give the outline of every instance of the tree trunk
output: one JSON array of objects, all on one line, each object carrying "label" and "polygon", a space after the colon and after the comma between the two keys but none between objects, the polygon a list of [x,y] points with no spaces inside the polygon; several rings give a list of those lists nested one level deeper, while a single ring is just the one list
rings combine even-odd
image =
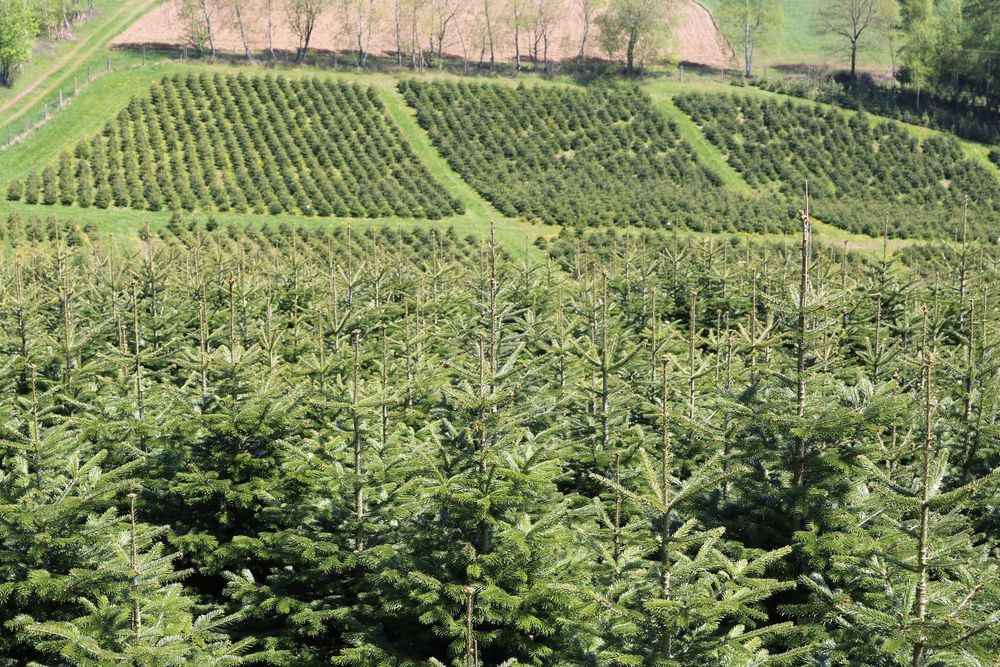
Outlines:
[{"label": "tree trunk", "polygon": [[268,0],[267,7],[267,28],[268,50],[272,62],[276,60],[276,56],[273,44],[273,1]]},{"label": "tree trunk", "polygon": [[237,6],[235,10],[238,28],[240,33],[242,43],[244,48],[245,56],[249,62],[253,60],[253,59],[244,22],[243,20],[241,7]]},{"label": "tree trunk", "polygon": [[311,35],[313,31],[315,22],[315,17],[310,17],[307,21],[307,25],[303,35],[301,47],[296,60],[297,63],[302,63],[305,59],[311,39]]},{"label": "tree trunk", "polygon": [[[918,550],[916,562],[917,585],[915,595],[915,617],[918,622],[922,622],[926,619],[928,574],[929,508],[931,489],[931,459],[933,442],[932,417],[932,358],[925,341],[924,359],[925,391],[924,413],[925,419],[925,433],[922,462],[922,491],[918,532]],[[912,663],[913,667],[924,667],[926,663],[926,642],[922,631],[914,646]],[[925,316],[925,340],[926,338],[926,314]]]},{"label": "tree trunk", "polygon": [[520,42],[520,32],[518,22],[520,17],[515,14],[515,30],[514,34],[515,50],[515,71],[519,72],[521,69]]},{"label": "tree trunk", "polygon": [[489,8],[489,0],[484,0],[484,9],[485,15],[490,56],[490,69],[492,70],[495,65],[495,48],[493,31]]},{"label": "tree trunk", "polygon": [[[799,298],[797,336],[797,389],[796,393],[797,403],[797,416],[800,422],[799,428],[805,416],[806,388],[805,379],[806,357],[806,310],[808,303],[808,293],[811,233],[807,186],[806,210],[800,212],[802,224],[801,277]],[[806,448],[805,437],[799,434],[795,438],[795,449],[793,459],[793,487],[800,488],[804,486]]]},{"label": "tree trunk", "polygon": [[626,56],[626,74],[630,75],[634,73],[634,59],[638,36],[636,30],[632,29],[629,33]]},{"label": "tree trunk", "polygon": [[745,42],[744,46],[745,52],[745,74],[746,78],[752,78],[752,64],[751,29],[750,0],[746,0],[745,29]]},{"label": "tree trunk", "polygon": [[544,71],[548,75],[550,72],[550,63],[548,55],[549,45],[549,36],[547,30],[543,36],[543,49]]},{"label": "tree trunk", "polygon": [[214,59],[216,55],[216,48],[213,30],[212,27],[211,13],[208,4],[209,0],[202,0],[201,4],[207,37],[210,47],[210,56]]},{"label": "tree trunk", "polygon": [[394,16],[395,16],[395,30],[397,54],[397,65],[402,66],[402,51],[401,32],[400,9],[400,1],[396,0]]}]

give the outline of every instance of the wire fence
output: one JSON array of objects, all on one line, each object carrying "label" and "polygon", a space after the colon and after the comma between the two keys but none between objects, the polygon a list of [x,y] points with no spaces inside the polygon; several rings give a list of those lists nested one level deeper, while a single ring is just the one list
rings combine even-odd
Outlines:
[{"label": "wire fence", "polygon": [[68,108],[73,100],[97,81],[116,71],[141,67],[162,61],[166,57],[165,53],[154,53],[121,51],[108,53],[97,59],[93,59],[75,70],[72,77],[68,77],[52,92],[23,112],[19,112],[10,120],[0,126],[0,151],[27,138],[60,113]]}]

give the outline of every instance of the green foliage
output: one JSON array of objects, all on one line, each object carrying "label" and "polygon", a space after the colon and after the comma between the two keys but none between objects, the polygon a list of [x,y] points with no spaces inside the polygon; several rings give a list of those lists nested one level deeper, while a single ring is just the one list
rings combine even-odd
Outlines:
[{"label": "green foliage", "polygon": [[66,621],[35,622],[28,614],[14,619],[9,625],[21,630],[38,649],[45,653],[58,654],[62,665],[98,666],[132,664],[178,665],[184,664],[235,665],[275,659],[275,653],[246,654],[251,638],[232,645],[223,629],[235,620],[234,616],[224,617],[219,609],[195,615],[195,602],[186,595],[177,580],[186,573],[173,571],[172,563],[180,554],[164,555],[162,543],[154,540],[166,530],[153,530],[135,523],[134,494],[130,494],[133,501],[130,529],[113,534],[110,554],[92,571],[70,573],[83,579],[78,585],[96,589],[96,599],[81,598],[78,603],[85,615]]},{"label": "green foliage", "polygon": [[38,28],[34,5],[30,0],[1,0],[0,5],[0,85],[6,86],[12,84],[16,73],[30,58],[36,39]]},{"label": "green foliage", "polygon": [[784,13],[780,0],[720,0],[718,7],[715,11],[716,20],[723,35],[733,51],[742,57],[745,77],[753,76],[754,58],[765,54],[777,46],[784,29]]},{"label": "green foliage", "polygon": [[[765,191],[776,191],[792,201],[801,201],[808,180],[815,217],[845,229],[879,237],[888,217],[891,236],[907,238],[954,238],[961,227],[963,203],[968,196],[971,233],[982,238],[989,237],[997,219],[995,210],[1000,197],[1000,182],[987,168],[966,157],[956,141],[939,135],[920,140],[898,123],[878,121],[861,112],[849,119],[838,109],[751,96],[690,94],[678,97],[675,103],[701,126],[707,138],[725,153],[729,162],[751,185]],[[880,208],[873,207],[873,202],[885,202]]]},{"label": "green foliage", "polygon": [[[66,220],[11,216],[2,232],[10,259],[0,264],[0,351],[0,559],[0,665],[237,664],[494,667],[501,665],[687,666],[988,664],[1000,644],[997,499],[1000,350],[995,324],[1000,311],[987,286],[998,276],[994,246],[919,246],[899,255],[779,239],[571,229],[538,244],[546,263],[524,262],[492,243],[442,230],[280,224],[225,225],[176,212],[125,250]],[[932,382],[914,350],[934,347]]]},{"label": "green foliage", "polygon": [[626,86],[596,87],[585,91],[563,88],[410,82],[399,84],[408,102],[417,112],[418,121],[453,168],[505,215],[573,226],[634,225],[688,229],[762,230],[764,219],[775,229],[789,226],[788,212],[763,201],[731,193],[723,187],[718,176],[699,163],[693,149],[637,88]]},{"label": "green foliage", "polygon": [[46,195],[42,203],[144,209],[246,211],[344,217],[380,217],[397,216],[434,219],[461,212],[461,205],[433,180],[386,117],[374,90],[321,80],[290,80],[280,77],[190,75],[169,77],[154,85],[148,97],[134,99],[101,134],[78,145],[72,156],[65,152],[58,163],[59,193],[51,202]]},{"label": "green foliage", "polygon": [[670,5],[649,0],[609,0],[606,10],[597,17],[595,22],[600,29],[600,40],[602,47],[609,58],[623,60],[625,64],[625,75],[632,75],[645,68],[646,64],[653,64],[665,50],[671,38],[670,30],[672,18],[669,13]]},{"label": "green foliage", "polygon": [[24,193],[24,187],[21,181],[17,180],[13,180],[8,186],[7,195],[7,199],[11,201],[19,201],[22,197]]},{"label": "green foliage", "polygon": [[902,88],[897,82],[887,85],[866,79],[842,82],[836,80],[812,81],[778,78],[765,80],[756,79],[751,84],[765,90],[856,110],[862,110],[888,118],[953,134],[964,139],[988,144],[1000,142],[1000,111],[978,106],[968,99],[957,107],[954,98],[936,96],[927,91],[910,87]]},{"label": "green foliage", "polygon": [[911,3],[917,5],[906,28],[906,41],[902,49],[904,67],[900,77],[903,83],[945,100],[955,107],[961,105],[973,111],[983,111],[992,121],[995,129],[998,91],[992,83],[995,76],[994,53],[1000,45],[1000,24],[996,19],[996,5],[989,0],[967,0],[962,2]]}]

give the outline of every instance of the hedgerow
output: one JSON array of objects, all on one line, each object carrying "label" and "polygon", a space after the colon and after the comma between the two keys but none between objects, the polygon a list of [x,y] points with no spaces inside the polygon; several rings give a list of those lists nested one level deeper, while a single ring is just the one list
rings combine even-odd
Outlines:
[{"label": "hedgerow", "polygon": [[581,226],[634,225],[677,228],[758,231],[790,228],[793,210],[764,201],[726,191],[719,176],[700,164],[693,149],[638,88],[621,86],[579,90],[567,88],[511,86],[405,81],[398,87],[416,112],[418,121],[452,167],[471,185],[505,215],[553,224]]},{"label": "hedgerow", "polygon": [[995,235],[1000,218],[1000,183],[984,166],[966,157],[957,141],[937,134],[921,140],[897,122],[874,122],[867,114],[859,113],[849,119],[839,110],[822,106],[735,95],[686,94],[675,99],[676,104],[702,127],[705,136],[725,153],[730,164],[756,189],[783,194],[788,201],[800,201],[807,180],[812,194],[815,216],[852,232],[880,235],[888,217],[891,236],[911,238],[953,238],[960,228],[965,198],[970,199],[970,232],[983,237]]},{"label": "hedgerow", "polygon": [[348,217],[378,217],[397,216],[436,219],[463,211],[463,206],[434,181],[388,118],[373,89],[318,79],[290,80],[284,78],[211,75],[174,75],[153,86],[148,97],[135,98],[99,135],[83,142],[43,170],[39,187],[33,178],[8,188],[7,197],[34,203],[40,199],[41,203],[152,210],[207,210]]}]

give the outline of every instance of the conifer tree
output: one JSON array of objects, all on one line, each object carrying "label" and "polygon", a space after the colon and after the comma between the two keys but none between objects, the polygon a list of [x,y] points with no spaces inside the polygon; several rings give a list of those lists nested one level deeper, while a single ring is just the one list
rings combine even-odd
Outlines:
[{"label": "conifer tree", "polygon": [[811,602],[800,610],[829,626],[834,641],[825,654],[831,664],[851,664],[884,661],[888,664],[924,667],[935,664],[986,664],[993,659],[1000,617],[1000,572],[995,561],[994,545],[976,532],[967,514],[977,496],[1000,480],[1000,469],[949,491],[943,486],[949,473],[949,451],[938,445],[934,379],[934,356],[927,333],[929,316],[925,308],[925,320],[920,403],[914,412],[922,417],[917,443],[903,445],[907,453],[899,465],[887,468],[868,458],[863,459],[869,476],[868,493],[860,494],[851,540],[833,544],[828,556],[830,565],[826,576],[817,572],[801,579],[812,592]]},{"label": "conifer tree", "polygon": [[151,665],[234,665],[273,660],[280,656],[272,652],[250,654],[251,639],[232,644],[225,635],[225,627],[235,620],[235,616],[223,616],[221,610],[198,611],[193,599],[184,592],[179,580],[188,573],[175,571],[172,564],[180,554],[165,554],[161,538],[166,529],[152,529],[136,522],[135,494],[131,493],[128,522],[110,535],[112,541],[106,560],[94,564],[91,570],[75,570],[70,573],[70,586],[94,591],[77,602],[83,615],[64,621],[35,621],[29,614],[16,618],[10,625],[20,629],[41,652],[58,657],[58,664],[99,667],[120,664]]},{"label": "conifer tree", "polygon": [[762,649],[760,639],[789,632],[791,624],[747,628],[768,619],[761,605],[768,597],[795,584],[765,577],[766,570],[791,552],[789,547],[769,552],[740,554],[724,541],[724,528],[705,529],[691,511],[698,498],[718,487],[723,477],[720,452],[710,457],[682,478],[677,476],[671,429],[669,359],[663,358],[658,454],[654,460],[645,447],[639,449],[634,486],[604,477],[597,477],[602,483],[625,496],[634,513],[634,521],[650,528],[651,535],[640,529],[628,531],[635,541],[629,547],[648,557],[643,564],[623,572],[628,591],[614,602],[620,625],[631,626],[625,633],[619,628],[621,645],[610,644],[598,652],[604,654],[601,664],[691,665],[700,664],[789,664],[808,652],[807,647],[773,655]]},{"label": "conifer tree", "polygon": [[40,657],[25,644],[24,626],[15,619],[28,612],[38,621],[55,622],[66,620],[74,613],[76,597],[91,594],[100,586],[76,573],[93,569],[109,556],[107,538],[120,522],[113,508],[114,499],[122,494],[134,465],[104,466],[108,452],[89,450],[71,422],[58,418],[59,407],[51,392],[40,392],[36,368],[28,369],[29,392],[6,404],[0,446],[0,541],[4,546],[0,551],[0,617],[8,630],[0,635],[0,657],[9,664],[23,664]]}]

